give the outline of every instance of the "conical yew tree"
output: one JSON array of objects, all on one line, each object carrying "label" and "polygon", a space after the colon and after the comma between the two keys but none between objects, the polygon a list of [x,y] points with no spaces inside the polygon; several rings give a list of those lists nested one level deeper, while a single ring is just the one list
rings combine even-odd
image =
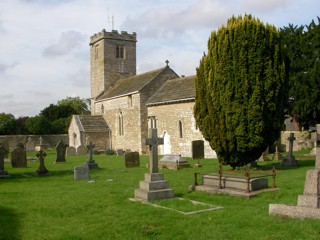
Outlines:
[{"label": "conical yew tree", "polygon": [[196,90],[196,96],[194,110],[196,121],[205,138],[216,152],[220,162],[235,167],[244,165],[258,159],[267,146],[277,140],[283,125],[284,115],[284,110],[287,99],[288,72],[285,52],[282,46],[279,32],[273,25],[265,24],[250,15],[231,17],[228,21],[226,26],[222,26],[216,31],[212,32],[208,42],[208,53],[202,57],[198,68],[195,82]]}]

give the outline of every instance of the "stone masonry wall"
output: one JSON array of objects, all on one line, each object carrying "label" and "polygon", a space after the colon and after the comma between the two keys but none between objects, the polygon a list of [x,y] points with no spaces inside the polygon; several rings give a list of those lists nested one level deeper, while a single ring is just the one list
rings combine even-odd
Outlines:
[{"label": "stone masonry wall", "polygon": [[[192,140],[203,140],[205,141],[205,157],[208,158],[216,158],[216,154],[210,147],[208,142],[204,140],[202,135],[200,131],[196,128],[196,124],[193,115],[193,110],[194,102],[185,102],[187,103],[167,104],[169,105],[150,106],[148,109],[148,113],[149,117],[154,115],[157,121],[158,135],[164,136],[165,145],[160,147],[160,154],[180,154],[186,157],[192,157]],[[182,138],[180,135],[180,126],[179,121],[181,122],[182,130]]]}]

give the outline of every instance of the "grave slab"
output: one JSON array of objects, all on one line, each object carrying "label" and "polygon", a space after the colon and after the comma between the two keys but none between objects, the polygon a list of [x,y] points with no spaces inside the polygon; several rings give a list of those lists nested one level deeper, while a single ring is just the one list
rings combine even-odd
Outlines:
[{"label": "grave slab", "polygon": [[189,168],[190,166],[190,165],[187,160],[182,157],[180,156],[182,155],[177,155],[167,154],[160,159],[158,164],[160,169],[165,168],[169,169],[176,170],[183,168]]}]

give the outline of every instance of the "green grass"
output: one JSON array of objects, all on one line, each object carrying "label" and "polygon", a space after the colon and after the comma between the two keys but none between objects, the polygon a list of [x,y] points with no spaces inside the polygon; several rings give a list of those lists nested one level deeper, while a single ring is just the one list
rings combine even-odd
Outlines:
[{"label": "green grass", "polygon": [[[204,212],[186,216],[176,212],[128,200],[134,196],[134,189],[139,188],[139,181],[143,180],[144,174],[149,171],[145,168],[148,159],[145,155],[140,158],[141,167],[125,169],[123,156],[101,155],[95,155],[94,159],[99,165],[101,169],[91,170],[91,181],[73,181],[73,168],[82,164],[87,160],[87,156],[75,157],[67,157],[67,164],[54,164],[55,156],[54,151],[48,151],[48,155],[45,160],[45,164],[50,173],[49,176],[39,177],[35,175],[39,162],[28,162],[28,168],[12,169],[9,163],[5,163],[5,168],[12,177],[7,179],[0,179],[0,240],[30,239],[34,240],[51,239],[81,240],[98,239],[190,239],[319,239],[320,231],[320,220],[307,219],[303,220],[276,216],[269,216],[268,209],[270,203],[296,204],[298,195],[303,193],[306,171],[314,168],[314,159],[301,157],[298,167],[292,167],[280,168],[278,161],[259,163],[264,169],[271,169],[273,165],[278,169],[276,183],[280,190],[275,192],[263,193],[251,199],[221,195],[213,195],[203,192],[189,192],[187,188],[194,183],[194,172],[204,173],[217,172],[218,168],[217,161],[208,159],[201,160],[202,168],[192,168],[176,171],[165,169],[161,170],[178,197],[224,207],[220,210]],[[174,200],[170,207],[179,208],[183,211],[192,211],[188,201],[179,204]],[[190,164],[194,165],[197,161],[189,159]],[[231,169],[224,167],[227,171]]]}]

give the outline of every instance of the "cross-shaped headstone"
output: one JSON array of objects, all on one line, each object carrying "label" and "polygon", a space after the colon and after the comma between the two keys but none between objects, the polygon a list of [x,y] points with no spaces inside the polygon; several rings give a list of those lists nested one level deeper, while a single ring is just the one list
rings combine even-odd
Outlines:
[{"label": "cross-shaped headstone", "polygon": [[290,136],[288,137],[289,143],[289,150],[288,155],[290,159],[292,157],[293,147],[293,143],[296,138],[294,137],[294,133],[290,133]]},{"label": "cross-shaped headstone", "polygon": [[157,129],[155,128],[151,128],[153,129],[149,129],[149,138],[146,139],[146,145],[149,145],[150,154],[149,157],[150,173],[158,173],[158,145],[163,145],[164,143],[164,139],[162,138],[158,138],[157,133]]},{"label": "cross-shaped headstone", "polygon": [[36,154],[37,159],[38,157],[39,159],[40,165],[38,170],[36,171],[38,175],[45,175],[49,172],[48,171],[45,166],[44,163],[44,159],[47,155],[45,151],[41,150]]}]

